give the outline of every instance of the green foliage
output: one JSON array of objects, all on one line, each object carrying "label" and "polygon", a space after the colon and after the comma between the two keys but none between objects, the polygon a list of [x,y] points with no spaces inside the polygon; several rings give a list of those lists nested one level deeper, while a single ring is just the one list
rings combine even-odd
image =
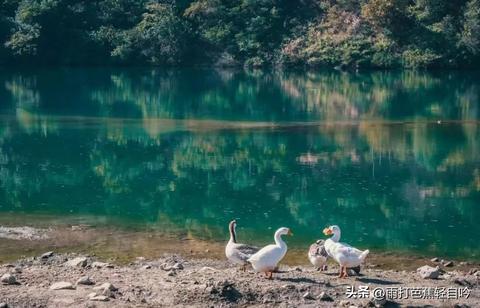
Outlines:
[{"label": "green foliage", "polygon": [[409,67],[477,67],[480,62],[480,0],[420,0],[416,1],[400,0],[306,0],[298,1],[276,0],[22,0],[0,0],[0,63],[69,64],[128,64],[173,65],[193,64],[242,65],[256,67],[270,65],[297,66],[330,66],[390,68],[400,66]]},{"label": "green foliage", "polygon": [[404,66],[408,68],[427,67],[431,67],[435,65],[436,61],[437,61],[442,57],[429,50],[422,50],[415,48],[411,49],[408,49],[404,51],[402,55],[402,59]]},{"label": "green foliage", "polygon": [[102,32],[103,37],[107,36],[112,36],[115,47],[112,52],[112,56],[118,57],[123,60],[127,60],[130,58],[138,59],[141,61],[157,65],[161,64],[165,64],[169,65],[181,63],[186,50],[187,42],[188,28],[185,22],[175,15],[173,7],[169,5],[155,3],[147,4],[147,12],[143,14],[143,18],[134,28],[116,33],[106,27]]},{"label": "green foliage", "polygon": [[461,38],[460,43],[463,46],[471,53],[478,56],[480,53],[480,0],[470,0],[467,4],[466,9],[464,15],[464,21],[463,30],[461,34]]}]

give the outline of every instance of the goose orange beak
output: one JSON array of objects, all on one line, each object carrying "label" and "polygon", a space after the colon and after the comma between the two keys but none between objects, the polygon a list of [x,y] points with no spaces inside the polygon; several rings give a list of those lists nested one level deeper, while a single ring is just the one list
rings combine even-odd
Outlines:
[{"label": "goose orange beak", "polygon": [[289,229],[287,233],[287,235],[292,236],[293,236],[293,234],[291,230]]},{"label": "goose orange beak", "polygon": [[325,235],[329,235],[333,234],[333,231],[329,228],[325,228],[323,231],[323,232]]}]

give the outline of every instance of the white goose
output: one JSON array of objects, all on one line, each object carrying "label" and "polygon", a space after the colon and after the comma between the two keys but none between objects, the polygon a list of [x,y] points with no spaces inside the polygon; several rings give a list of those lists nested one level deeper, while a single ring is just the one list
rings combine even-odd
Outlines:
[{"label": "white goose", "polygon": [[327,269],[327,265],[326,264],[328,256],[328,254],[326,251],[324,246],[325,242],[324,240],[317,240],[316,242],[312,244],[309,248],[308,254],[308,258],[312,265],[316,267],[318,270],[322,270],[323,271]]},{"label": "white goose", "polygon": [[225,248],[225,254],[228,260],[235,264],[241,265],[241,270],[245,271],[248,264],[247,259],[259,250],[257,247],[247,245],[243,244],[237,243],[236,232],[236,220],[232,220],[229,224],[229,228],[230,238]]},{"label": "white goose", "polygon": [[289,228],[282,227],[276,231],[274,236],[275,244],[268,245],[259,250],[259,251],[250,257],[247,261],[251,263],[253,268],[257,272],[264,272],[267,278],[272,279],[273,273],[278,263],[282,260],[285,255],[287,251],[287,246],[281,237],[283,235],[293,235]]},{"label": "white goose", "polygon": [[325,241],[325,248],[329,256],[331,256],[340,266],[340,270],[339,277],[343,278],[348,276],[347,268],[354,268],[359,266],[365,259],[369,253],[369,250],[362,251],[351,246],[347,244],[339,242],[341,234],[341,230],[338,226],[334,225],[324,229],[323,232],[326,235],[334,235]]}]

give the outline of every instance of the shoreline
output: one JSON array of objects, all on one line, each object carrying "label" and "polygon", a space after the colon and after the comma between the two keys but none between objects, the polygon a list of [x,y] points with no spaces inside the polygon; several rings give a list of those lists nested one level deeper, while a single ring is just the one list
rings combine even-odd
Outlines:
[{"label": "shoreline", "polygon": [[[80,224],[50,227],[35,227],[25,226],[17,227],[0,225],[0,265],[18,260],[37,256],[49,250],[55,251],[59,253],[75,253],[94,256],[121,265],[125,265],[133,261],[138,257],[153,259],[165,254],[173,255],[178,254],[190,259],[211,259],[217,261],[225,260],[224,250],[227,240],[209,240],[201,239],[187,232],[176,232],[168,233],[145,231],[118,230],[107,228],[89,226]],[[431,262],[431,258],[453,262],[455,269],[467,271],[472,266],[480,267],[480,260],[457,257],[447,257],[440,255],[417,254],[407,251],[381,251],[370,248],[371,252],[368,258],[370,266],[385,270],[413,270],[425,264],[436,265]],[[291,266],[310,266],[307,256],[308,246],[302,247],[290,246],[287,254],[281,263]]]},{"label": "shoreline", "polygon": [[[373,267],[368,259],[359,276],[353,276],[343,279],[337,278],[338,266],[331,264],[326,272],[319,272],[311,266],[290,266],[282,263],[273,280],[265,279],[263,275],[254,273],[250,267],[245,273],[223,260],[208,258],[194,258],[173,254],[167,254],[155,259],[140,257],[127,264],[118,264],[90,255],[70,253],[47,252],[0,266],[0,276],[7,274],[14,277],[15,282],[8,284],[0,284],[0,303],[5,303],[9,307],[122,307],[235,307],[242,306],[265,307],[376,307],[420,306],[427,305],[438,307],[476,307],[480,301],[480,269],[470,264],[468,271],[440,265],[440,276],[436,279],[424,279],[416,271],[386,270]],[[457,292],[457,298],[431,298],[427,299],[409,298],[392,298],[378,295],[374,299],[373,290],[382,289],[443,289]],[[368,297],[363,293],[353,298],[347,295],[350,287],[350,295],[360,288],[369,288]]]}]

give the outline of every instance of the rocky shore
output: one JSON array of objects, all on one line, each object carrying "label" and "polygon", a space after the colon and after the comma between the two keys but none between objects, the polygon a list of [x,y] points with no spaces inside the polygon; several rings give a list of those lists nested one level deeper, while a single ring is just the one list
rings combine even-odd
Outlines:
[{"label": "rocky shore", "polygon": [[251,269],[244,272],[222,260],[189,258],[176,255],[166,255],[160,258],[151,260],[141,257],[128,264],[114,264],[98,260],[95,256],[47,252],[39,256],[21,259],[11,263],[0,265],[0,307],[171,307],[232,307],[243,306],[266,307],[391,307],[406,306],[423,307],[480,307],[480,270],[476,264],[451,262],[433,259],[418,270],[396,270],[382,269],[370,263],[363,267],[360,275],[341,279],[337,278],[337,265],[331,264],[325,273],[308,266],[290,266],[282,265],[272,281],[265,279],[263,275],[253,273]]}]

